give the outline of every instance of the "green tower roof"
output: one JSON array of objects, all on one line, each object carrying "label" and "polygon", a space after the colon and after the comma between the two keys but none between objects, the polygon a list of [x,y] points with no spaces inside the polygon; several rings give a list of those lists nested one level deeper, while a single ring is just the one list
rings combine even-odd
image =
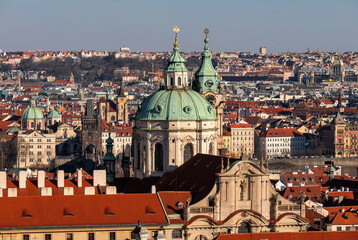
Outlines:
[{"label": "green tower roof", "polygon": [[208,44],[208,40],[207,35],[209,32],[209,30],[205,28],[204,33],[206,34],[204,50],[202,54],[202,59],[201,64],[199,68],[195,73],[195,79],[193,85],[193,89],[200,92],[207,92],[211,91],[214,92],[218,92],[219,90],[219,85],[218,74],[214,68],[212,64],[212,55],[209,49]]},{"label": "green tower roof", "polygon": [[47,116],[48,119],[55,118],[61,118],[61,115],[56,111],[58,110],[52,110]]},{"label": "green tower roof", "polygon": [[186,120],[217,120],[216,115],[214,110],[211,104],[203,97],[197,92],[192,90],[186,90],[160,90],[154,93],[144,100],[140,106],[136,114],[135,119],[138,120],[167,120],[171,121]]}]

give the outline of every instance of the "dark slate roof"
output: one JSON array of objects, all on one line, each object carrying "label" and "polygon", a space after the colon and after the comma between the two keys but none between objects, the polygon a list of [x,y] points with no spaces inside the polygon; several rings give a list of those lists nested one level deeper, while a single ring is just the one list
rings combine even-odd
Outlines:
[{"label": "dark slate roof", "polygon": [[[221,172],[221,156],[208,155],[204,154],[198,154],[192,158],[176,169],[173,172],[163,175],[160,180],[156,183],[156,187],[157,191],[190,191],[192,195],[192,199],[191,204],[198,202],[208,195],[214,186],[217,178],[216,174]],[[228,158],[224,157],[224,167],[227,168],[227,159]],[[234,162],[240,159],[230,159],[230,164]]]},{"label": "dark slate roof", "polygon": [[118,187],[117,188],[117,192],[120,193],[149,193],[151,190],[151,186],[156,184],[156,183],[159,179],[159,177],[150,177],[141,179],[135,178],[116,178],[114,182],[113,183],[109,183],[109,185]]}]

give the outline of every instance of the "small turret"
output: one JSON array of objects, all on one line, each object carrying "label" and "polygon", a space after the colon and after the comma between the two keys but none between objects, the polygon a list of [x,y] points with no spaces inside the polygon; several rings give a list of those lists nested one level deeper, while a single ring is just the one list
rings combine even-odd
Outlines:
[{"label": "small turret", "polygon": [[209,49],[208,44],[209,41],[207,37],[209,30],[205,28],[204,32],[206,36],[204,40],[205,45],[204,46],[204,50],[202,53],[202,60],[201,64],[199,68],[196,72],[195,75],[195,79],[193,82],[193,90],[194,90],[201,93],[210,92],[219,92],[219,83],[218,74],[214,68],[212,64],[212,55]]},{"label": "small turret", "polygon": [[106,172],[107,183],[108,182],[114,182],[115,178],[115,161],[116,159],[113,153],[113,139],[111,139],[110,135],[110,131],[109,134],[108,132],[109,136],[107,140],[106,139],[107,147],[106,145],[107,150],[106,154],[103,159]]}]

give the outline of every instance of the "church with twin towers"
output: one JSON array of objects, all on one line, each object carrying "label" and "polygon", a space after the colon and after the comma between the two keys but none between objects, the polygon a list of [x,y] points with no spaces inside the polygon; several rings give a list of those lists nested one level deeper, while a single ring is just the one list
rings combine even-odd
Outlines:
[{"label": "church with twin towers", "polygon": [[219,150],[223,148],[222,138],[223,134],[223,110],[225,103],[225,97],[220,88],[220,82],[217,73],[212,64],[212,55],[209,49],[207,36],[209,31],[205,28],[204,50],[202,53],[201,65],[196,72],[193,79],[189,76],[188,71],[185,65],[185,59],[180,55],[178,37],[179,28],[176,25],[174,29],[175,35],[174,46],[172,55],[168,58],[166,67],[164,73],[164,81],[159,90],[147,97],[140,105],[135,116],[135,123],[133,135],[134,157],[133,168],[135,177],[160,176],[165,173],[173,170],[178,167],[198,153],[217,155],[219,154]]}]

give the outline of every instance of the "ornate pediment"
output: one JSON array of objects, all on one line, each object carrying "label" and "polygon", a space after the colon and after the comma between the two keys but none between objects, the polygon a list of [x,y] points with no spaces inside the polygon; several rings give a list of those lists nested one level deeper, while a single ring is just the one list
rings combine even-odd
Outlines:
[{"label": "ornate pediment", "polygon": [[191,137],[193,136],[188,135],[187,136],[181,139],[181,142],[185,143],[190,142],[195,142],[195,138]]},{"label": "ornate pediment", "polygon": [[237,175],[257,175],[266,174],[259,166],[254,163],[247,161],[237,161],[233,166],[232,165],[230,170],[225,173]]}]

